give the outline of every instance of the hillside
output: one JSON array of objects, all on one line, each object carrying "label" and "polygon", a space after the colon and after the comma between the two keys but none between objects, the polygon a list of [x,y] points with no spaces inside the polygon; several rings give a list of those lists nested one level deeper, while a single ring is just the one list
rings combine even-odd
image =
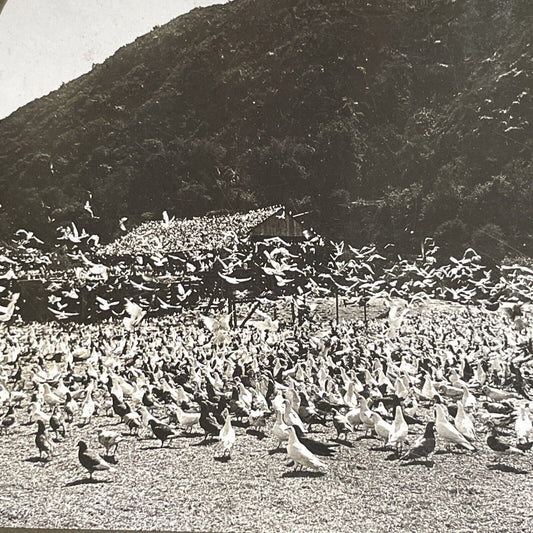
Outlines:
[{"label": "hillside", "polygon": [[[0,234],[5,237],[18,228],[32,229],[45,238],[54,235],[56,226],[73,220],[108,239],[118,234],[118,218],[128,215],[130,223],[158,217],[164,209],[177,217],[196,216],[211,211],[235,211],[283,202],[294,210],[314,209],[315,223],[324,233],[354,241],[395,241],[403,250],[414,251],[424,235],[433,235],[445,251],[470,245],[497,258],[510,254],[533,253],[533,239],[529,221],[533,217],[532,146],[533,105],[532,3],[528,0],[236,0],[226,5],[194,10],[136,40],[85,75],[27,105],[0,122]],[[91,191],[95,219],[83,209]],[[358,200],[381,200],[372,208],[361,209]]]}]

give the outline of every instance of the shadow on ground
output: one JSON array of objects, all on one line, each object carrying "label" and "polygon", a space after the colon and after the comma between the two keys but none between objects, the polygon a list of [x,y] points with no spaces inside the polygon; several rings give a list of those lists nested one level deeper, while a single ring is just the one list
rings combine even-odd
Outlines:
[{"label": "shadow on ground", "polygon": [[514,467],[509,465],[497,463],[493,464],[489,464],[488,467],[489,470],[505,472],[510,473],[521,474],[523,475],[528,474],[528,471]]},{"label": "shadow on ground", "polygon": [[322,477],[326,474],[324,472],[314,471],[303,471],[291,470],[293,471],[286,472],[282,474],[282,478],[315,478]]},{"label": "shadow on ground", "polygon": [[110,483],[113,481],[109,480],[85,478],[83,478],[68,483],[64,486],[69,487],[87,484],[97,484]]}]

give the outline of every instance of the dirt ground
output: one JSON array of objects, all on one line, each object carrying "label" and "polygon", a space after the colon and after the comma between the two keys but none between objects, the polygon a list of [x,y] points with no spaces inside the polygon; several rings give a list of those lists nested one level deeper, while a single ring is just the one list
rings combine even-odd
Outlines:
[{"label": "dirt ground", "polygon": [[[476,444],[478,452],[455,451],[446,453],[440,442],[431,464],[410,464],[397,460],[391,450],[382,450],[376,438],[366,438],[361,430],[351,433],[347,443],[334,442],[336,435],[331,423],[310,436],[316,439],[338,444],[336,456],[326,459],[326,472],[294,472],[284,449],[274,450],[276,443],[271,436],[272,418],[268,423],[263,439],[243,427],[237,427],[237,439],[229,461],[221,461],[217,442],[201,445],[202,435],[180,436],[162,449],[146,428],[138,439],[125,433],[116,456],[116,472],[95,473],[96,482],[89,482],[87,473],[78,462],[76,443],[83,438],[92,449],[97,447],[96,429],[103,426],[125,431],[125,425],[116,425],[118,417],[96,416],[87,427],[71,426],[64,439],[57,442],[53,459],[45,462],[39,460],[34,441],[35,425],[24,425],[29,416],[25,406],[15,412],[19,424],[7,435],[0,435],[0,526],[9,527],[253,532],[289,531],[294,532],[431,532],[454,531],[529,533],[533,530],[533,451],[521,456],[509,456],[498,464],[482,438]],[[412,426],[409,441],[414,441],[422,432],[422,426]],[[422,409],[422,418],[432,419],[429,409]],[[379,306],[369,312],[370,318],[383,311]],[[340,306],[341,312],[352,313],[351,308]]]},{"label": "dirt ground", "polygon": [[[498,465],[483,442],[479,444],[480,451],[435,454],[433,467],[420,464],[408,465],[395,459],[390,451],[379,450],[378,440],[363,437],[362,431],[350,436],[348,445],[339,445],[335,458],[327,458],[327,473],[304,472],[294,474],[285,452],[268,453],[276,447],[272,438],[261,439],[237,427],[237,440],[229,462],[219,461],[218,443],[200,445],[201,435],[174,439],[170,447],[159,449],[159,442],[149,438],[128,437],[118,446],[116,473],[95,473],[96,483],[87,483],[87,472],[78,464],[76,442],[81,437],[96,446],[96,427],[114,422],[98,417],[89,427],[72,431],[58,446],[51,462],[38,462],[33,434],[34,427],[19,427],[14,434],[1,437],[0,471],[4,473],[0,482],[0,523],[5,527],[24,527],[220,531],[367,531],[371,532],[430,531],[529,532],[533,530],[533,461],[531,456],[510,457]],[[326,433],[316,433],[312,437],[323,440],[335,437],[329,427]]]}]

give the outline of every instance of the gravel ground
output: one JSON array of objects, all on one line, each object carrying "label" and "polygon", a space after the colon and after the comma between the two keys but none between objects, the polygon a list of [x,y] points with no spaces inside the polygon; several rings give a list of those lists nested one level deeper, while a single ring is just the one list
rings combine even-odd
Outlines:
[{"label": "gravel ground", "polygon": [[[276,444],[269,436],[261,440],[239,427],[231,459],[227,462],[218,461],[217,444],[199,445],[201,436],[179,437],[173,441],[170,448],[163,448],[146,433],[139,439],[127,436],[118,447],[116,473],[100,472],[94,475],[98,483],[87,483],[87,474],[78,463],[76,442],[81,436],[96,447],[96,427],[114,425],[113,418],[95,418],[86,428],[76,428],[58,446],[51,462],[38,462],[33,434],[35,426],[19,426],[13,434],[0,437],[0,470],[3,474],[0,484],[0,523],[5,527],[81,528],[217,531],[364,531],[374,532],[425,531],[488,531],[529,532],[533,530],[533,484],[531,455],[507,458],[499,465],[493,462],[490,451],[483,442],[478,453],[436,453],[431,469],[423,465],[406,465],[393,459],[390,451],[376,450],[379,442],[358,432],[350,436],[350,446],[340,445],[335,457],[326,459],[328,470],[324,475],[314,472],[292,473],[285,451],[269,454]],[[333,438],[333,431],[328,427],[325,433],[315,433],[314,437],[322,440]]]},{"label": "gravel ground", "polygon": [[[163,450],[145,429],[139,439],[125,434],[117,453],[116,472],[99,472],[94,475],[98,482],[88,482],[88,475],[78,462],[76,444],[81,437],[92,449],[97,447],[96,429],[104,426],[123,431],[124,425],[115,425],[119,418],[94,417],[87,427],[71,426],[65,439],[57,443],[54,457],[48,462],[39,461],[34,441],[35,425],[24,425],[29,415],[26,404],[15,412],[20,423],[7,435],[0,435],[0,526],[8,527],[212,531],[369,532],[489,532],[530,533],[533,529],[533,451],[521,456],[510,456],[498,464],[484,442],[485,432],[477,444],[479,451],[443,453],[442,443],[437,440],[438,452],[431,467],[420,464],[407,465],[395,459],[390,450],[380,450],[378,440],[364,437],[361,431],[350,434],[349,445],[339,444],[335,457],[326,458],[327,472],[293,472],[284,449],[271,453],[276,444],[271,437],[272,418],[262,440],[245,429],[237,426],[237,439],[229,462],[217,460],[220,453],[216,443],[201,445],[202,435],[180,436]],[[312,436],[320,441],[332,440],[336,435],[330,423]],[[423,431],[420,426],[412,430],[411,443]],[[432,418],[431,411],[424,409],[421,418]],[[353,314],[352,309],[341,306],[341,313]],[[370,310],[370,316],[375,316],[381,309]]]}]

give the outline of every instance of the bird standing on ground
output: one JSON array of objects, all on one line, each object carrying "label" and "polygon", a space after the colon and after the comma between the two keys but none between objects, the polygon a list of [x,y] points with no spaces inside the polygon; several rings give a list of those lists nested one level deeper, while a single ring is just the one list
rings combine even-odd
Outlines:
[{"label": "bird standing on ground", "polygon": [[149,424],[155,437],[161,441],[161,447],[165,446],[164,445],[165,441],[179,436],[175,428],[173,428],[167,424],[158,422],[154,419],[150,419]]},{"label": "bird standing on ground", "polygon": [[337,438],[340,438],[340,435],[344,434],[344,440],[347,441],[348,433],[353,431],[353,427],[348,420],[347,417],[335,409],[333,409],[334,416],[333,419],[333,424],[337,432]]},{"label": "bird standing on ground", "polygon": [[226,414],[225,421],[224,425],[220,431],[219,436],[220,443],[223,451],[223,456],[230,456],[230,452],[235,442],[236,438],[235,430],[231,424],[231,416],[226,409]]},{"label": "bird standing on ground", "polygon": [[46,452],[47,460],[51,459],[53,452],[53,444],[46,431],[45,425],[43,420],[37,420],[38,427],[37,432],[35,436],[35,443],[39,451],[39,457],[42,458],[42,454]]},{"label": "bird standing on ground", "polygon": [[383,440],[383,443],[386,444],[389,439],[391,433],[393,429],[393,425],[387,422],[383,419],[379,413],[373,411],[372,416],[373,421],[374,419],[374,429],[379,439]]},{"label": "bird standing on ground", "polygon": [[204,442],[208,436],[214,437],[218,437],[220,429],[211,415],[209,411],[208,405],[202,402],[200,405],[201,410],[200,414],[199,423],[200,427],[204,430]]},{"label": "bird standing on ground", "polygon": [[57,441],[58,437],[58,432],[60,431],[63,438],[65,438],[66,432],[64,423],[62,419],[62,415],[61,411],[57,405],[56,405],[50,418],[49,423],[51,428],[55,433],[55,437]]},{"label": "bird standing on ground", "polygon": [[93,479],[93,473],[96,471],[106,471],[115,472],[115,468],[114,468],[95,452],[88,449],[87,444],[83,441],[78,441],[78,457],[81,464],[85,469],[89,471],[90,479]]},{"label": "bird standing on ground", "polygon": [[447,448],[452,444],[465,448],[471,451],[476,451],[476,449],[457,428],[450,423],[447,419],[443,404],[435,404],[436,418],[435,427],[438,435],[442,438],[445,443]]},{"label": "bird standing on ground", "polygon": [[498,439],[496,432],[492,431],[487,438],[487,444],[490,449],[495,452],[495,453],[499,463],[503,457],[503,456],[513,454],[524,455],[524,451],[519,449],[504,442]]},{"label": "bird standing on ground", "polygon": [[435,443],[434,422],[430,420],[427,424],[423,435],[414,443],[412,448],[400,459],[404,460],[408,460],[429,459],[429,456],[434,452],[436,441]]},{"label": "bird standing on ground", "polygon": [[175,413],[179,424],[184,427],[186,431],[190,432],[194,426],[198,424],[200,420],[200,413],[190,413],[185,411],[179,406],[175,406]]},{"label": "bird standing on ground", "polygon": [[335,448],[337,445],[328,444],[306,437],[298,426],[293,426],[295,430],[297,437],[301,444],[305,446],[309,451],[316,455],[321,456],[333,456],[335,453]]},{"label": "bird standing on ground", "polygon": [[387,443],[388,446],[395,446],[399,454],[401,454],[403,443],[406,442],[408,433],[408,425],[404,419],[402,410],[400,406],[396,406],[395,417],[392,426],[392,430],[390,433]]},{"label": "bird standing on ground", "polygon": [[4,414],[0,420],[0,433],[2,433],[3,432],[7,434],[9,428],[15,424],[14,408],[15,407],[11,406],[7,409],[9,410]]},{"label": "bird standing on ground", "polygon": [[116,432],[111,430],[107,430],[100,428],[98,431],[98,440],[101,445],[105,448],[106,452],[106,456],[109,456],[110,449],[114,447],[113,456],[114,456],[117,450],[119,442],[122,440],[121,436]]},{"label": "bird standing on ground", "polygon": [[476,441],[476,434],[475,427],[473,421],[466,412],[462,401],[457,401],[457,413],[454,420],[456,428],[470,441]]},{"label": "bird standing on ground", "polygon": [[288,436],[287,455],[293,460],[296,465],[300,465],[300,470],[304,467],[316,470],[327,468],[327,465],[324,463],[310,451],[298,440],[294,427],[290,426],[288,428]]}]

